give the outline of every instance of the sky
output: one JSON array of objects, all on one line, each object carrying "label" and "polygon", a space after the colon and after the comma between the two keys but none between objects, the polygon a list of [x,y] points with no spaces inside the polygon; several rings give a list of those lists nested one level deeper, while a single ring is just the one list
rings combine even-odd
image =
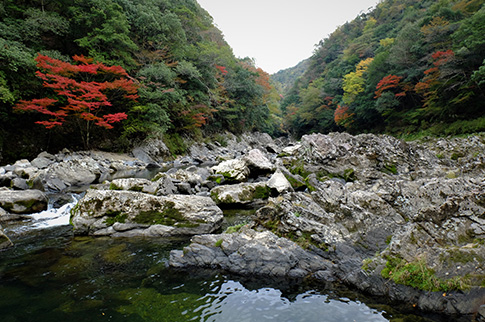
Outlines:
[{"label": "sky", "polygon": [[249,57],[255,59],[256,65],[271,74],[283,69],[292,67],[313,54],[316,45],[321,40],[329,36],[336,28],[353,19],[361,13],[367,12],[377,4],[379,0],[197,0],[202,7],[214,18],[214,23],[222,32],[226,41],[233,49],[235,55],[240,58]]}]

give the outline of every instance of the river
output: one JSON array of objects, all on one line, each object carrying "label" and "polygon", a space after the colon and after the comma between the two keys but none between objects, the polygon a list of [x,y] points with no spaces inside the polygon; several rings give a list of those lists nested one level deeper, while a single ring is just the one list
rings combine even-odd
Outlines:
[{"label": "river", "polygon": [[[308,283],[237,277],[209,270],[179,271],[167,267],[169,252],[173,249],[180,249],[189,243],[188,239],[147,239],[142,238],[120,239],[101,237],[84,237],[74,236],[69,221],[69,211],[80,196],[74,195],[72,201],[59,208],[49,205],[50,209],[16,225],[6,225],[5,231],[15,243],[14,247],[0,253],[0,314],[2,322],[49,321],[223,321],[239,322],[268,321],[326,321],[330,322],[359,321],[447,321],[446,317],[403,310],[377,299],[358,294],[340,285],[316,285]],[[243,220],[232,215],[228,216],[231,224]]]}]

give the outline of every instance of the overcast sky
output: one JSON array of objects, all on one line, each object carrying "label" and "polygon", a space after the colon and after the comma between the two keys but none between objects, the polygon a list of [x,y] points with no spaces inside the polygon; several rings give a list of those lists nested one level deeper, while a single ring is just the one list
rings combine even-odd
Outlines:
[{"label": "overcast sky", "polygon": [[223,33],[227,42],[233,49],[236,56],[242,58],[246,57],[255,58],[257,66],[271,74],[283,69],[295,66],[299,62],[311,56],[317,43],[333,32],[337,27],[353,19],[362,12],[366,12],[377,4],[379,0],[197,0],[201,6],[209,12],[214,19],[214,22]]}]

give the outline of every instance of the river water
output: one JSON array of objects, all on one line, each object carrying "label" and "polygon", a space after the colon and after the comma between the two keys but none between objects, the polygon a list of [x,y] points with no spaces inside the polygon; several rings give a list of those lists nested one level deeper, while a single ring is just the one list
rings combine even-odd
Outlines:
[{"label": "river water", "polygon": [[[303,321],[326,321],[330,322],[361,321],[447,321],[446,317],[423,315],[410,309],[406,311],[354,292],[337,285],[310,284],[237,277],[209,270],[177,271],[166,266],[171,249],[180,249],[189,243],[188,239],[153,239],[133,238],[127,239],[83,237],[74,236],[69,221],[69,211],[80,196],[75,195],[73,200],[60,208],[50,206],[49,210],[33,216],[19,225],[7,226],[5,231],[15,243],[14,247],[0,253],[0,322],[49,321],[210,321],[214,322]],[[241,219],[233,213],[227,215],[231,224],[246,220],[250,214],[246,212]]]}]

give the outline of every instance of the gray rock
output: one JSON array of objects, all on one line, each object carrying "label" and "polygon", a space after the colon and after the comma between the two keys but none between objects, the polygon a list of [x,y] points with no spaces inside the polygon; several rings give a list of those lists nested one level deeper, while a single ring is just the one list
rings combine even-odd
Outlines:
[{"label": "gray rock", "polygon": [[192,194],[192,189],[190,184],[186,182],[179,182],[174,185],[178,188],[177,189],[178,193],[181,194],[188,195]]},{"label": "gray rock", "polygon": [[52,164],[46,171],[45,177],[49,180],[61,180],[65,185],[70,186],[76,186],[87,185],[93,183],[97,179],[97,175],[101,173],[99,165],[91,158],[85,158],[77,160],[71,160],[59,163]]},{"label": "gray rock", "polygon": [[485,322],[485,305],[481,305],[478,310],[477,313],[476,318],[475,318],[477,322]]},{"label": "gray rock", "polygon": [[183,169],[179,169],[174,173],[169,175],[174,179],[182,182],[189,183],[191,187],[201,184],[203,180],[201,176],[198,174],[196,169],[192,171],[188,170],[190,169],[194,169],[196,167],[189,167],[187,170]]},{"label": "gray rock", "polygon": [[159,182],[153,182],[149,180],[141,178],[128,178],[124,179],[116,179],[110,182],[110,190],[121,190],[134,191],[146,193],[151,194],[156,194],[159,186]]},{"label": "gray rock", "polygon": [[303,249],[292,241],[284,238],[279,238],[271,232],[259,232],[243,227],[238,233],[214,235],[200,235],[192,237],[191,244],[182,251],[177,250],[171,251],[169,264],[175,268],[199,267],[217,268],[238,274],[256,276],[285,277],[296,277],[301,278],[310,275],[314,272],[331,269],[332,264],[328,261]]},{"label": "gray rock", "polygon": [[25,190],[30,189],[30,187],[27,182],[27,180],[20,178],[16,177],[18,178],[14,178],[11,182],[11,188],[17,190]]},{"label": "gray rock", "polygon": [[44,169],[48,167],[50,165],[55,162],[55,159],[49,158],[42,156],[38,156],[38,157],[31,161],[32,166],[33,166],[40,169]]},{"label": "gray rock", "polygon": [[156,194],[160,196],[164,196],[168,195],[173,194],[177,192],[177,188],[174,184],[170,176],[164,173],[158,173],[153,180],[158,184],[158,186]]},{"label": "gray rock", "polygon": [[71,185],[69,183],[69,185],[64,182],[58,178],[49,176],[44,179],[45,181],[45,186],[46,190],[51,191],[63,191]]},{"label": "gray rock", "polygon": [[244,161],[239,159],[231,159],[233,160],[223,161],[218,165],[211,168],[215,173],[223,175],[227,182],[241,182],[246,181],[250,173],[249,169]]},{"label": "gray rock", "polygon": [[139,146],[134,148],[132,152],[133,156],[138,159],[146,163],[159,162],[166,158],[171,156],[170,151],[160,138],[153,138],[144,142]]},{"label": "gray rock", "polygon": [[267,157],[258,149],[253,149],[246,154],[242,159],[250,170],[252,177],[262,173],[269,173],[274,171],[275,167],[273,163],[269,161]]},{"label": "gray rock", "polygon": [[267,183],[267,185],[269,188],[278,192],[278,194],[281,194],[289,192],[293,192],[294,190],[292,186],[285,176],[281,171],[282,170],[277,170],[271,177]]},{"label": "gray rock", "polygon": [[147,236],[152,237],[161,236],[189,235],[210,233],[221,227],[222,219],[222,212],[210,198],[196,196],[172,195],[168,197],[162,196],[155,196],[138,192],[109,190],[88,190],[86,194],[79,202],[72,212],[72,220],[75,234],[123,236]]},{"label": "gray rock", "polygon": [[267,199],[270,195],[270,189],[265,182],[261,182],[257,183],[243,183],[231,185],[224,185],[215,187],[211,191],[211,196],[215,202],[219,205],[242,205],[249,204],[259,199]]},{"label": "gray rock", "polygon": [[11,213],[20,214],[34,213],[42,211],[47,209],[47,205],[48,201],[44,193],[38,190],[0,190],[0,207]]}]

